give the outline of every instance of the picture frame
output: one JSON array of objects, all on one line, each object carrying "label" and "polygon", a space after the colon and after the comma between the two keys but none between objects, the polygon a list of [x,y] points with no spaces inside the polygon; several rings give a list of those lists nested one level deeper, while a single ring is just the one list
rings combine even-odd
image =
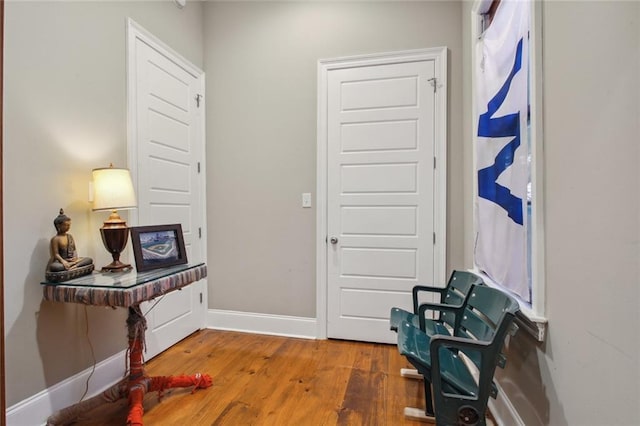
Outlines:
[{"label": "picture frame", "polygon": [[132,242],[137,272],[140,272],[187,263],[187,254],[185,249],[183,233],[181,224],[169,224],[165,225],[139,226],[130,228]]}]

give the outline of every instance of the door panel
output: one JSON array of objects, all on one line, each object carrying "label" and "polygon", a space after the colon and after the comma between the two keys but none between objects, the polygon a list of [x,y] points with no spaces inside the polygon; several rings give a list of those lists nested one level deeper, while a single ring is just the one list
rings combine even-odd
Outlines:
[{"label": "door panel", "polygon": [[397,164],[390,163],[386,164],[344,164],[341,169],[342,175],[341,181],[342,185],[341,192],[346,194],[351,193],[359,193],[374,192],[378,193],[391,192],[415,192],[417,188],[417,175],[416,164]]},{"label": "door panel", "polygon": [[[153,47],[143,40],[135,39],[136,149],[137,163],[138,225],[155,225],[181,223],[183,231],[187,258],[190,263],[204,262],[204,247],[198,231],[204,224],[203,185],[198,166],[203,150],[203,135],[200,131],[202,116],[195,97],[202,92],[202,75],[195,74],[177,58],[164,50]],[[202,295],[207,281],[202,280],[184,288],[142,305],[142,310],[146,313],[148,324],[146,338],[148,359],[152,357],[203,326],[206,309]]]},{"label": "door panel", "polygon": [[393,120],[373,123],[345,123],[341,128],[341,134],[342,152],[373,151],[386,150],[417,149],[417,120]]},{"label": "door panel", "polygon": [[[368,289],[366,293],[358,289],[345,289],[342,294],[342,304],[341,308],[343,316],[348,317],[380,320],[384,320],[388,322],[389,311],[388,307],[389,303],[395,304],[392,306],[403,305],[406,301],[406,294],[402,292],[396,292],[381,290],[376,290]],[[370,296],[375,294],[375,298]]]},{"label": "door panel", "polygon": [[368,248],[351,248],[342,246],[342,276],[355,276],[377,278],[383,277],[396,278],[416,278],[416,249],[410,249]]},{"label": "door panel", "polygon": [[367,110],[379,108],[389,108],[398,107],[417,106],[417,101],[418,83],[417,76],[399,77],[395,77],[388,75],[380,75],[376,76],[368,76],[363,80],[355,80],[343,82],[341,92],[341,105],[343,111],[358,110]]},{"label": "door panel", "polygon": [[328,235],[337,239],[336,244],[328,244],[328,337],[394,343],[396,335],[389,331],[389,311],[394,305],[411,309],[411,288],[419,282],[433,282],[434,274],[434,118],[435,98],[429,79],[434,78],[434,62],[424,61],[329,70],[327,106],[328,127],[327,218]]},{"label": "door panel", "polygon": [[342,208],[341,212],[342,232],[345,235],[415,235],[417,230],[417,209],[415,206],[407,207],[399,207],[389,206],[381,207],[371,206],[351,207],[347,206]]}]

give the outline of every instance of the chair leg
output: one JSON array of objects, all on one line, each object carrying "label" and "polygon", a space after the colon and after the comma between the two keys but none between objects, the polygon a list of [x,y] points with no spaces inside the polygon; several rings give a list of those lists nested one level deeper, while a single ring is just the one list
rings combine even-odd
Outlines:
[{"label": "chair leg", "polygon": [[436,423],[433,405],[431,383],[427,380],[423,380],[424,384],[425,404],[426,408],[424,409],[425,410],[411,407],[405,407],[404,412],[404,416],[412,420],[422,421],[423,422]]},{"label": "chair leg", "polygon": [[424,410],[416,408],[409,407],[405,407],[404,412],[405,417],[412,420],[431,423],[436,424],[436,419],[432,416],[427,416],[424,411]]},{"label": "chair leg", "polygon": [[415,369],[403,368],[401,368],[400,373],[402,377],[413,379],[422,380],[423,376]]},{"label": "chair leg", "polygon": [[425,399],[426,407],[425,414],[428,416],[435,416],[433,406],[433,400],[431,384],[428,380],[425,379],[424,382]]}]

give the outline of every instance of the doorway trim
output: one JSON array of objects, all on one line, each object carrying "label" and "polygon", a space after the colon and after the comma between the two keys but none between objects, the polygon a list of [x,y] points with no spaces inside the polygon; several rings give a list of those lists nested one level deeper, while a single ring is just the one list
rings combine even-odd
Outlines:
[{"label": "doorway trim", "polygon": [[3,139],[4,107],[3,103],[4,95],[3,77],[4,71],[4,32],[5,10],[5,1],[0,2],[0,312],[3,316],[0,320],[0,331],[2,334],[0,342],[0,408],[4,414],[0,416],[0,426],[6,425],[6,398],[5,375],[5,335],[4,312],[4,234],[3,228],[4,220],[3,202],[4,196],[3,189],[3,166],[4,162],[3,155]]},{"label": "doorway trim", "polygon": [[434,178],[434,206],[441,206],[434,211],[434,229],[435,233],[434,256],[434,275],[438,282],[444,283],[446,270],[446,220],[447,134],[447,47],[438,47],[434,48],[362,55],[319,60],[317,68],[318,91],[317,96],[318,107],[316,186],[316,301],[317,339],[327,339],[328,278],[327,273],[327,249],[328,221],[327,202],[328,154],[327,150],[328,142],[328,75],[329,71],[347,68],[433,60],[435,67],[436,86],[434,128],[435,135],[434,154],[435,173]]}]

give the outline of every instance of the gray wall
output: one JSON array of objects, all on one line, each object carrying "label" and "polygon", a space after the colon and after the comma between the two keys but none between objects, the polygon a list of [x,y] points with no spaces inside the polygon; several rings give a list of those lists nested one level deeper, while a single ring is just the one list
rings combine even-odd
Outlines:
[{"label": "gray wall", "polygon": [[[546,312],[549,322],[547,339],[541,345],[521,331],[510,343],[507,369],[498,372],[499,381],[526,425],[637,425],[640,375],[639,291],[640,275],[640,154],[638,141],[640,117],[640,8],[639,2],[567,2],[553,1],[543,3],[544,153],[546,242]],[[470,4],[465,4],[463,15],[464,32],[469,34]],[[465,140],[470,140],[470,114],[465,114]],[[466,233],[467,253],[471,253],[472,234]],[[466,84],[465,106],[472,101]],[[469,61],[465,66],[465,82],[470,74]],[[467,210],[470,214],[473,202],[467,197]],[[465,37],[465,51],[469,52],[469,38]]]},{"label": "gray wall", "polygon": [[[131,17],[207,72],[208,176],[210,307],[243,311],[315,317],[315,209],[300,208],[300,193],[315,192],[316,118],[316,63],[319,58],[439,46],[449,46],[449,159],[461,154],[461,65],[460,2],[390,3],[190,3],[181,11],[169,2],[7,2],[6,8],[5,53],[5,145],[5,320],[7,355],[7,401],[8,407],[90,366],[93,362],[87,340],[84,306],[42,302],[40,283],[48,256],[48,241],[54,233],[52,221],[61,206],[73,219],[72,231],[81,255],[94,257],[98,266],[108,261],[97,231],[106,215],[90,212],[87,191],[91,168],[126,164],[125,16]],[[125,348],[124,311],[87,307],[89,331],[98,362]],[[462,239],[461,213],[449,217],[448,255],[450,264],[458,264]],[[460,212],[462,166],[454,161],[449,164],[449,211]]]},{"label": "gray wall", "polygon": [[461,2],[427,2],[212,2],[205,5],[205,68],[207,75],[208,256],[210,308],[315,318],[315,235],[316,209],[301,209],[301,192],[312,192],[316,203],[317,60],[359,54],[443,46],[449,47],[449,59],[448,220],[448,267],[460,265],[463,256],[462,187],[463,165],[457,160],[462,154],[461,125],[462,112],[461,61]]},{"label": "gray wall", "polygon": [[[98,230],[107,214],[91,212],[87,194],[92,168],[106,166],[111,162],[119,166],[126,166],[126,128],[125,17],[131,17],[198,66],[202,66],[202,3],[191,3],[182,11],[171,2],[9,2],[5,3],[6,11],[4,73],[4,174],[5,318],[7,406],[12,405],[91,366],[93,362],[86,336],[85,311],[81,305],[43,302],[40,284],[48,258],[48,241],[56,233],[52,222],[61,207],[72,217],[72,232],[81,255],[94,257],[98,266],[108,263]],[[99,361],[126,349],[125,309],[87,307],[89,334]]]}]

